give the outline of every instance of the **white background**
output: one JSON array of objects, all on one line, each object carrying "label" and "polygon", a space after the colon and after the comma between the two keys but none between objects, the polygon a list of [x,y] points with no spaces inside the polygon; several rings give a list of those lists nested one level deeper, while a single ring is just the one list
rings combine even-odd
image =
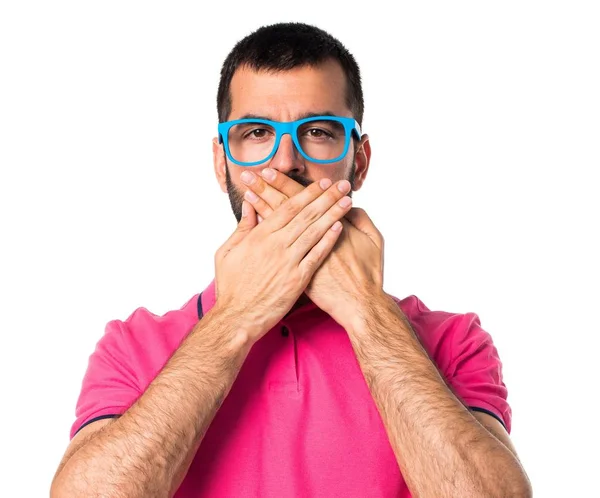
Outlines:
[{"label": "white background", "polygon": [[281,21],[303,21],[316,24],[340,39],[355,56],[362,70],[366,107],[363,130],[370,135],[373,152],[370,173],[362,191],[355,194],[355,205],[365,208],[386,238],[385,290],[401,298],[414,293],[432,310],[477,313],[499,350],[514,417],[512,437],[538,497],[591,496],[597,493],[598,334],[600,111],[600,19],[595,2],[393,2],[394,11],[376,2],[178,2],[32,2],[11,0],[0,6],[1,323],[1,496],[44,497],[65,448],[87,360],[109,319],[124,319],[140,305],[158,314],[178,308],[213,279],[213,253],[235,227],[235,218],[213,175],[211,141],[216,132],[216,94],[220,65],[235,42],[263,24]]}]

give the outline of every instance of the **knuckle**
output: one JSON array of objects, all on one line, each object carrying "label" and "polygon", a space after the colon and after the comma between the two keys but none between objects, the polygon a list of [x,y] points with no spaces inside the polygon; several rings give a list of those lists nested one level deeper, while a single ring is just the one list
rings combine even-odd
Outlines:
[{"label": "knuckle", "polygon": [[272,244],[271,249],[274,253],[279,253],[287,248],[289,244],[287,231],[282,233],[272,236],[271,241]]},{"label": "knuckle", "polygon": [[315,223],[311,223],[306,229],[304,233],[304,237],[309,240],[313,240],[314,238],[318,237],[320,231],[316,225],[318,225]]},{"label": "knuckle", "polygon": [[275,175],[274,179],[270,180],[269,181],[268,183],[275,189],[280,191],[285,186],[284,179],[284,175],[280,174],[275,170],[274,169]]},{"label": "knuckle", "polygon": [[303,277],[304,281],[309,280],[311,275],[313,274],[316,269],[318,261],[312,257],[310,258],[305,259],[305,267],[306,273]]},{"label": "knuckle", "polygon": [[322,216],[322,214],[318,207],[311,204],[305,208],[299,216],[301,222],[307,225],[311,225]]},{"label": "knuckle", "polygon": [[298,201],[292,198],[285,200],[281,205],[281,207],[286,215],[295,215],[299,211],[301,207],[298,202]]},{"label": "knuckle", "polygon": [[266,203],[262,198],[263,197],[258,197],[258,198],[254,203],[254,208],[257,213],[260,214],[259,211],[263,211],[265,208],[267,204]]},{"label": "knuckle", "polygon": [[326,189],[324,192],[319,183],[319,181],[314,181],[313,183],[308,186],[306,190],[310,192],[312,200],[316,199],[317,198],[325,193],[328,193]]},{"label": "knuckle", "polygon": [[275,207],[277,207],[279,206],[288,200],[289,200],[289,197],[287,195],[283,194],[280,194],[275,202]]},{"label": "knuckle", "polygon": [[256,194],[260,194],[264,192],[266,188],[266,184],[257,174],[256,182],[252,185],[252,189]]},{"label": "knuckle", "polygon": [[333,203],[334,203],[338,200],[346,195],[346,194],[342,193],[339,189],[335,188],[331,188],[325,193],[327,194],[327,198]]}]

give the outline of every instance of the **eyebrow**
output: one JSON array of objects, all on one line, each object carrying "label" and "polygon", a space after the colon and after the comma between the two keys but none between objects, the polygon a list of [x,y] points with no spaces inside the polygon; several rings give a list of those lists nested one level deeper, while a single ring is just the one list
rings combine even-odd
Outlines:
[{"label": "eyebrow", "polygon": [[[320,113],[310,112],[304,113],[298,116],[296,120],[315,117],[320,116],[336,116],[338,115],[329,111],[319,112]],[[277,121],[269,117],[251,113],[247,113],[240,117],[235,119],[262,119],[264,120]]]}]

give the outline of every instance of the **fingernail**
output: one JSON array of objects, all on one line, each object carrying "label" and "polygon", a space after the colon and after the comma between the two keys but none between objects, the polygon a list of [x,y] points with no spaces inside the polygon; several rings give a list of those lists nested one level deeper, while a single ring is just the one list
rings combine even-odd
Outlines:
[{"label": "fingernail", "polygon": [[253,192],[249,190],[245,192],[244,198],[250,202],[255,203],[257,200],[258,202],[258,196]]},{"label": "fingernail", "polygon": [[348,192],[350,188],[350,184],[347,180],[343,180],[338,183],[338,190],[341,192]]},{"label": "fingernail", "polygon": [[352,202],[351,198],[347,196],[346,196],[339,201],[339,205],[343,208],[349,207]]},{"label": "fingernail", "polygon": [[342,227],[342,223],[338,220],[331,228],[331,230],[335,232],[339,231]]},{"label": "fingernail", "polygon": [[332,182],[330,179],[326,178],[320,180],[319,185],[320,185],[322,189],[326,189],[330,187],[332,183]]},{"label": "fingernail", "polygon": [[257,213],[257,217],[258,223],[261,223],[263,220],[263,218],[259,215]]},{"label": "fingernail", "polygon": [[261,173],[263,177],[270,181],[274,180],[276,176],[276,172],[273,169],[269,168],[264,168]]},{"label": "fingernail", "polygon": [[248,184],[252,184],[255,180],[255,176],[251,173],[247,171],[245,171],[241,174],[241,178],[244,183]]},{"label": "fingernail", "polygon": [[248,207],[246,203],[247,202],[242,202],[242,217],[246,217],[248,213]]}]

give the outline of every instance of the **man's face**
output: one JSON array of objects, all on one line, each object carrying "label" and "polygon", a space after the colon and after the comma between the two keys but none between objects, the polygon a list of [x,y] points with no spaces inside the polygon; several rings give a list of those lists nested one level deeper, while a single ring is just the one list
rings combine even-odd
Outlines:
[{"label": "man's face", "polygon": [[[237,69],[233,77],[230,88],[232,104],[229,120],[238,119],[247,114],[259,115],[275,121],[293,121],[308,113],[324,114],[329,113],[339,116],[353,117],[345,102],[346,88],[345,76],[338,62],[328,61],[316,67],[305,66],[282,72],[253,71],[245,67]],[[308,162],[296,149],[290,135],[284,135],[276,153],[271,159],[259,165],[250,167],[239,166],[227,160],[222,146],[217,139],[212,140],[216,175],[223,191],[228,193],[231,206],[237,221],[241,221],[241,209],[244,192],[248,189],[240,180],[241,172],[248,170],[258,174],[266,167],[273,168],[305,186],[326,177],[335,182],[346,178],[351,183],[353,191],[359,189],[367,172],[369,151],[366,155],[363,144],[369,139],[365,134],[360,142],[351,142],[349,151],[342,160],[327,165]]]}]

